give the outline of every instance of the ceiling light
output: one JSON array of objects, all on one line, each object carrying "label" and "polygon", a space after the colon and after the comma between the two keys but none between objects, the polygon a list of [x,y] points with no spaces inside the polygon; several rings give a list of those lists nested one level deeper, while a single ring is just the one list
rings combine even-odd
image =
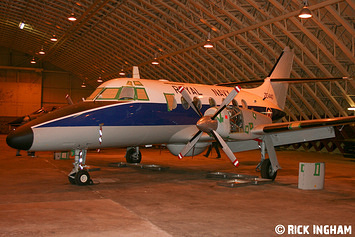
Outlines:
[{"label": "ceiling light", "polygon": [[119,73],[120,76],[125,76],[125,71],[124,73],[123,67]]},{"label": "ceiling light", "polygon": [[55,35],[56,34],[53,34],[50,40],[54,42],[56,42],[58,40]]},{"label": "ceiling light", "polygon": [[154,65],[159,65],[159,63],[156,57],[155,57],[153,61],[151,63]]},{"label": "ceiling light", "polygon": [[83,88],[87,87],[86,86],[85,82],[83,82],[81,86]]},{"label": "ceiling light", "polygon": [[23,21],[22,20],[19,24],[19,28],[22,29],[24,29],[25,25],[25,22]]},{"label": "ceiling light", "polygon": [[204,48],[213,48],[214,47],[210,40],[210,31],[208,34],[207,41],[204,45]]},{"label": "ceiling light", "polygon": [[298,17],[303,19],[307,19],[312,17],[312,13],[311,12],[308,8],[308,0],[304,0],[303,3],[303,7],[300,12],[298,16]]},{"label": "ceiling light", "polygon": [[76,18],[74,13],[72,12],[68,18],[68,20],[73,22],[77,20],[77,18]]},{"label": "ceiling light", "polygon": [[312,13],[311,12],[308,8],[309,7],[304,6],[300,12],[298,16],[298,17],[303,19],[307,19],[312,17]]},{"label": "ceiling light", "polygon": [[41,49],[39,52],[39,54],[44,55],[45,54],[45,50],[44,52],[43,45]]},{"label": "ceiling light", "polygon": [[99,78],[97,80],[98,83],[102,83],[103,81],[100,75]]},{"label": "ceiling light", "polygon": [[204,43],[204,48],[213,48],[214,47],[209,38],[205,44]]},{"label": "ceiling light", "polygon": [[31,61],[31,64],[36,64],[35,58],[33,57]]},{"label": "ceiling light", "polygon": [[355,107],[349,107],[348,110],[351,111],[355,111]]}]

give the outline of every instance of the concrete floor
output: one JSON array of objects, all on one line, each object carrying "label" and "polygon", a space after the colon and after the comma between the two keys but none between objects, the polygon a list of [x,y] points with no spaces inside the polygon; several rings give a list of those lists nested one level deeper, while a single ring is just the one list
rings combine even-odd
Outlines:
[{"label": "concrete floor", "polygon": [[[73,160],[54,160],[52,152],[37,152],[35,158],[29,157],[23,151],[21,157],[15,157],[16,151],[6,146],[5,135],[0,135],[0,191],[0,236],[277,236],[274,229],[278,225],[351,225],[353,235],[355,226],[355,183],[354,174],[355,162],[338,154],[284,151],[277,151],[280,164],[284,168],[279,171],[275,182],[267,184],[243,186],[231,188],[218,185],[221,180],[205,178],[209,171],[215,171],[259,175],[254,170],[260,156],[258,151],[236,153],[241,163],[238,169],[233,167],[226,156],[222,155],[222,159],[215,159],[215,152],[209,159],[203,156],[189,157],[179,160],[166,150],[148,149],[141,149],[143,157],[142,163],[161,165],[170,169],[159,171],[155,171],[128,167],[122,168],[110,167],[108,163],[124,161],[125,149],[102,150],[100,154],[90,150],[86,163],[102,168],[100,171],[90,172],[95,184],[90,186],[77,186],[69,184],[67,176],[72,167]],[[298,162],[320,162],[326,162],[325,188],[321,190],[306,191],[298,189]]]}]

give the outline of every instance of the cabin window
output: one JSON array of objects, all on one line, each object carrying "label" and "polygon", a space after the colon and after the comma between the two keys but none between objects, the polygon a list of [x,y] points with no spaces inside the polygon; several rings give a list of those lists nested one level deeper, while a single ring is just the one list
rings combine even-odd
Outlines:
[{"label": "cabin window", "polygon": [[211,96],[209,99],[209,103],[210,107],[216,107],[216,102]]},{"label": "cabin window", "polygon": [[174,94],[170,94],[164,93],[165,98],[167,103],[167,107],[168,111],[171,111],[177,107],[177,102],[176,102]]},{"label": "cabin window", "polygon": [[89,97],[88,96],[86,100],[94,100],[101,91],[103,88],[97,88]]},{"label": "cabin window", "polygon": [[132,100],[134,99],[135,91],[134,93],[134,88],[132,87],[122,87],[119,97],[119,100]]},{"label": "cabin window", "polygon": [[232,101],[232,105],[236,107],[240,107],[238,105],[238,103],[234,98]]},{"label": "cabin window", "polygon": [[129,86],[133,86],[132,81],[127,81],[126,85]]},{"label": "cabin window", "polygon": [[149,100],[148,96],[144,88],[135,88],[136,92],[136,99],[139,100]]},{"label": "cabin window", "polygon": [[201,109],[202,108],[202,104],[200,99],[196,97],[194,97],[193,100],[193,104],[194,104],[196,108]]},{"label": "cabin window", "polygon": [[184,109],[187,110],[190,108],[190,107],[187,101],[182,97],[181,98],[181,103]]}]

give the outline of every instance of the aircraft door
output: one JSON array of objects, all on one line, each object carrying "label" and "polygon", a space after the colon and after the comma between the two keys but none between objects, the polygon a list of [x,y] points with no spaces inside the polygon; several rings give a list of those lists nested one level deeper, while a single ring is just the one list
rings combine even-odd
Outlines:
[{"label": "aircraft door", "polygon": [[230,133],[239,133],[244,132],[244,123],[243,114],[241,110],[241,108],[240,110],[237,104],[236,105],[232,105],[227,108],[230,119]]}]

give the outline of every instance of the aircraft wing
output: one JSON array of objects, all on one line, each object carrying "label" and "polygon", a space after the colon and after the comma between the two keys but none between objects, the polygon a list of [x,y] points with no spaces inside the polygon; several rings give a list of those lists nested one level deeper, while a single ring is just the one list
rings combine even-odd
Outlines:
[{"label": "aircraft wing", "polygon": [[[271,139],[273,146],[278,146],[296,143],[305,142],[324,139],[333,138],[335,137],[335,134],[333,126],[355,123],[355,116],[350,116],[348,117],[344,117],[323,119],[311,120],[292,122],[269,124],[259,125],[251,130],[252,133],[260,135],[267,136]],[[233,152],[238,152],[259,149],[259,142],[256,138],[255,140],[235,141],[231,141],[227,142],[228,146],[230,147]]]},{"label": "aircraft wing", "polygon": [[321,127],[325,127],[343,125],[355,123],[355,116],[349,116],[347,117],[343,117],[331,118],[311,120],[298,121],[279,123],[268,124],[258,125],[252,130],[252,133],[261,135],[264,134],[269,134],[282,132],[289,131],[314,128]]}]

